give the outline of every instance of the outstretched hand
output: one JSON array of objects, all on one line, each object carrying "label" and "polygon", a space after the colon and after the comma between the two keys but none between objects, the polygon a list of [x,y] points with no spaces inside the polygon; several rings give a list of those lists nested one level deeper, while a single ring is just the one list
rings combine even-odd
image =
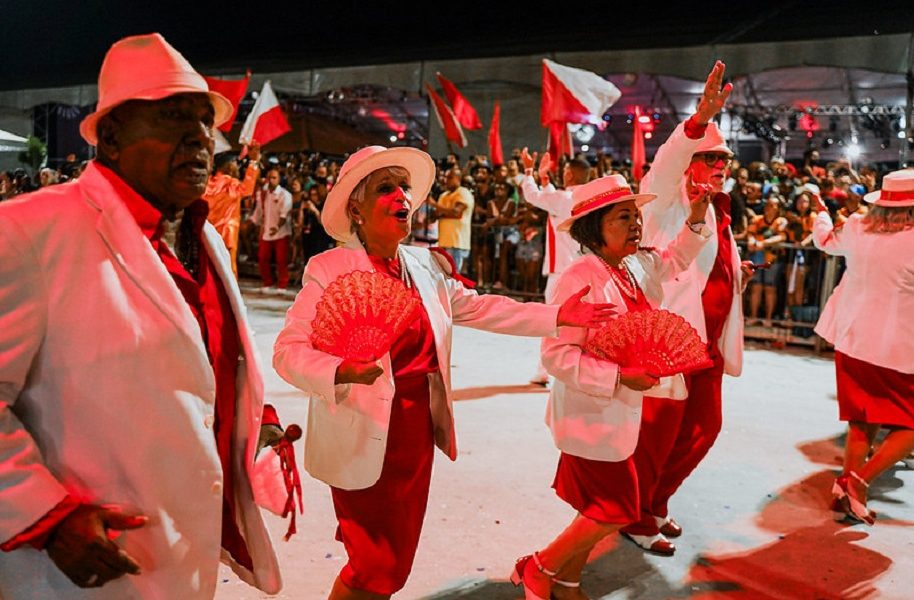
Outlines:
[{"label": "outstretched hand", "polygon": [[537,152],[534,152],[531,157],[527,147],[523,147],[521,154],[521,159],[524,169],[533,169],[536,161],[537,156]]},{"label": "outstretched hand", "polygon": [[568,326],[592,328],[597,327],[616,316],[615,305],[611,303],[600,303],[600,304],[584,302],[583,298],[590,292],[590,286],[586,286],[568,298],[561,306],[558,313],[557,326]]},{"label": "outstretched hand", "polygon": [[538,170],[538,174],[541,184],[549,183],[549,173],[552,167],[552,161],[550,153],[547,151],[542,156]]},{"label": "outstretched hand", "polygon": [[67,516],[57,527],[47,546],[48,555],[62,572],[76,585],[84,588],[99,587],[112,580],[127,574],[136,575],[140,573],[140,564],[112,540],[109,532],[140,528],[148,522],[148,517],[123,513],[117,509],[91,505],[82,505]]},{"label": "outstretched hand", "polygon": [[733,88],[732,83],[723,84],[723,80],[725,72],[725,64],[718,60],[715,64],[708,76],[703,93],[700,99],[696,112],[697,121],[701,125],[705,125],[722,110]]}]

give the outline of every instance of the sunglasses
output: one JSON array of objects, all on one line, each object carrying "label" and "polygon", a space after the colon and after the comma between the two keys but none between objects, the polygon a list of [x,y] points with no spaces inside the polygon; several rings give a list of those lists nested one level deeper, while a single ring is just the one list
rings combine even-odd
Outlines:
[{"label": "sunglasses", "polygon": [[729,166],[732,160],[728,155],[720,153],[700,153],[693,155],[693,159],[702,160],[707,166],[711,167],[715,166],[719,162],[723,162],[723,166],[725,167]]}]

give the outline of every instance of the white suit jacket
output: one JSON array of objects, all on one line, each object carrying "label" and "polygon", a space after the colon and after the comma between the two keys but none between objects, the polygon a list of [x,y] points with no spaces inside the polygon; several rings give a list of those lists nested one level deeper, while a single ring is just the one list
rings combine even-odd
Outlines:
[{"label": "white suit jacket", "polygon": [[[684,174],[701,139],[692,140],[685,134],[684,124],[680,123],[664,144],[659,148],[649,171],[641,181],[640,191],[658,194],[656,199],[642,207],[645,245],[665,248],[677,234],[690,213],[690,204],[686,190],[686,179]],[[718,238],[715,223],[715,211],[712,204],[708,209],[706,220],[711,225],[712,237],[702,249],[694,262],[680,275],[664,284],[664,307],[684,317],[699,333],[704,341],[708,339],[701,296],[713,268],[718,249]],[[735,377],[742,372],[743,328],[740,256],[735,241],[731,241],[734,282],[733,299],[718,345],[724,361],[724,372]]]},{"label": "white suit jacket", "polygon": [[556,276],[562,273],[577,257],[581,256],[580,244],[573,239],[569,233],[557,231],[557,226],[570,217],[573,206],[572,189],[558,190],[550,183],[541,190],[537,186],[532,176],[525,175],[522,184],[522,192],[525,201],[538,208],[548,213],[546,228],[546,248],[542,271],[543,276]]},{"label": "white suit jacket", "polygon": [[914,229],[890,234],[869,233],[865,231],[862,215],[852,215],[840,230],[834,230],[828,212],[820,212],[816,218],[813,231],[815,245],[828,253],[845,257],[847,268],[841,281],[826,304],[815,330],[821,336],[845,354],[869,363],[914,375],[914,262],[911,257],[914,246]]},{"label": "white suit jacket", "polygon": [[100,588],[82,589],[73,585],[44,552],[27,547],[0,554],[0,595],[4,598],[159,598],[210,599],[215,593],[220,557],[230,564],[243,580],[271,593],[281,589],[280,575],[272,546],[252,494],[249,476],[259,435],[263,390],[260,363],[225,247],[213,226],[206,224],[204,244],[228,292],[240,333],[242,354],[238,372],[234,451],[236,521],[254,561],[253,573],[221,556],[222,471],[213,433],[215,381],[197,321],[159,257],[107,179],[93,162],[78,180],[0,204],[0,538],[7,540],[33,524],[70,493],[88,504],[118,504],[151,518],[145,527],[124,533],[117,541],[143,566],[140,576],[124,576]]},{"label": "white suit jacket", "polygon": [[[660,384],[646,392],[639,392],[622,385],[614,387],[619,368],[616,364],[596,358],[582,351],[588,340],[596,334],[596,330],[563,328],[557,337],[545,338],[542,343],[542,361],[547,370],[555,379],[545,417],[556,445],[563,452],[593,460],[622,461],[633,453],[638,440],[643,395],[681,399],[688,395],[682,374],[661,379]],[[659,308],[663,299],[664,289],[662,283],[671,279],[688,267],[710,236],[706,227],[699,235],[683,225],[677,238],[666,250],[640,251],[624,259],[652,307]],[[561,303],[571,294],[587,285],[592,286],[585,301],[614,303],[619,314],[627,313],[625,301],[600,259],[591,253],[576,260],[560,277],[555,303]]]},{"label": "white suit jacket", "polygon": [[[346,489],[364,489],[374,484],[380,477],[386,448],[391,405],[395,391],[389,353],[379,360],[384,372],[372,385],[349,384],[334,385],[336,370],[342,359],[314,349],[310,337],[317,304],[325,288],[338,277],[355,270],[375,271],[359,240],[354,238],[345,246],[329,250],[312,258],[306,267],[303,287],[287,314],[286,323],[275,342],[273,363],[276,370],[285,380],[311,396],[305,444],[305,467],[311,475],[335,487]],[[451,393],[450,360],[453,323],[499,333],[539,337],[555,334],[558,307],[537,303],[520,304],[501,295],[480,296],[445,274],[426,248],[402,246],[403,260],[431,322],[440,372],[430,375],[430,400],[436,445],[453,461],[457,455]]]}]

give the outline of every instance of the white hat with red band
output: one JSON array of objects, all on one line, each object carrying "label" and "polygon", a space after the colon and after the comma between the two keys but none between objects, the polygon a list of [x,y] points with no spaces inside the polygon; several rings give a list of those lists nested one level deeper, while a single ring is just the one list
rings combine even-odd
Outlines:
[{"label": "white hat with red band", "polygon": [[720,130],[715,122],[708,122],[705,133],[693,154],[708,153],[721,153],[733,157],[734,153],[727,145]]},{"label": "white hat with red band", "polygon": [[878,206],[893,207],[905,207],[914,206],[914,168],[908,168],[892,172],[884,176],[881,189],[864,195],[864,201]]},{"label": "white hat with red band", "polygon": [[215,111],[214,126],[222,125],[231,117],[233,110],[231,102],[220,94],[210,90],[205,80],[190,64],[187,60],[158,33],[127,37],[115,42],[107,52],[100,70],[98,84],[99,98],[96,111],[85,117],[80,125],[80,134],[90,145],[97,145],[96,127],[99,120],[117,106],[129,100],[157,101],[176,94],[187,93],[203,93],[208,95]]},{"label": "white hat with red band", "polygon": [[658,195],[650,193],[638,194],[633,192],[629,184],[623,176],[618,174],[613,174],[596,179],[574,188],[572,193],[573,205],[571,217],[563,222],[557,227],[558,231],[569,232],[573,223],[584,216],[604,207],[629,200],[634,200],[639,207],[655,199]]}]

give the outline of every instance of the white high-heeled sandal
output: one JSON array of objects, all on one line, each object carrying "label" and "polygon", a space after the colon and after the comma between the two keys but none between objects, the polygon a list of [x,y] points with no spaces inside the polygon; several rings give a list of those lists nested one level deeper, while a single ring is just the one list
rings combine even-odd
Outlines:
[{"label": "white high-heeled sandal", "polygon": [[[865,504],[850,494],[848,486],[848,477],[852,477],[864,486],[865,490],[869,488],[869,483],[864,480],[859,474],[854,471],[848,471],[847,473],[837,478],[832,489],[832,493],[838,502],[846,502],[847,511],[846,509],[843,515],[872,526],[875,522],[875,513],[869,510]],[[842,520],[844,517],[839,518],[839,512],[833,508],[833,515],[836,520]]]}]

